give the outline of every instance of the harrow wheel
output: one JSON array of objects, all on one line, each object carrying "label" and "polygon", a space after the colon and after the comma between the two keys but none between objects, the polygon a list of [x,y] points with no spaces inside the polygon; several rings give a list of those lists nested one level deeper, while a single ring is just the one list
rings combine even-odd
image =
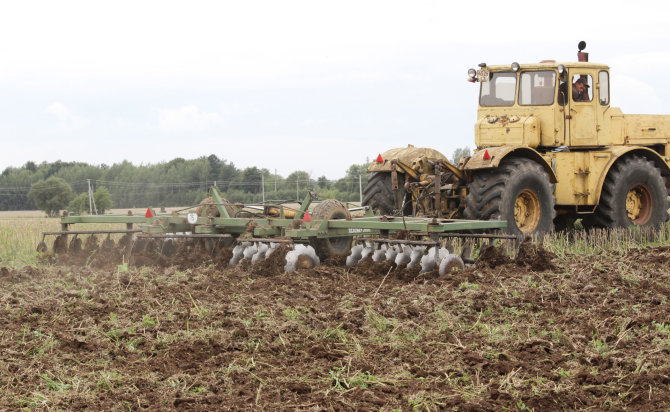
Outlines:
[{"label": "harrow wheel", "polygon": [[[333,256],[339,256],[348,254],[351,248],[352,238],[348,236],[343,237],[339,237],[320,239],[315,239],[310,241],[320,259],[326,259]],[[316,220],[331,220],[340,219],[351,220],[351,215],[343,203],[334,199],[327,199],[315,206],[312,217]]]}]

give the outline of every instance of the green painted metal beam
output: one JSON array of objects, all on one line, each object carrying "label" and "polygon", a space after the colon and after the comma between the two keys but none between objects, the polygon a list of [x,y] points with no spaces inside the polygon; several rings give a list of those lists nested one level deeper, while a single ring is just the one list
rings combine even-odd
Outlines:
[{"label": "green painted metal beam", "polygon": [[142,216],[114,215],[92,215],[90,216],[69,216],[61,218],[61,223],[64,224],[89,223],[120,223],[118,224],[127,223],[148,223],[157,218],[158,217],[149,218]]},{"label": "green painted metal beam", "polygon": [[223,204],[223,199],[220,193],[216,187],[212,187],[211,192],[215,202],[216,202],[216,206],[219,212],[221,217],[227,218],[231,218],[227,211]]},{"label": "green painted metal beam", "polygon": [[[502,229],[508,226],[505,221],[488,221],[456,220],[404,217],[383,217],[379,216],[356,218],[349,220],[314,220],[307,223],[297,219],[263,218],[198,217],[194,224],[188,223],[187,215],[158,215],[150,218],[142,216],[114,215],[82,216],[69,216],[61,218],[61,223],[65,226],[81,223],[93,224],[97,223],[124,224],[129,225],[136,224],[145,233],[157,234],[164,233],[189,232],[200,234],[243,234],[247,232],[254,237],[286,237],[296,240],[304,240],[308,238],[327,238],[347,236],[351,237],[364,235],[371,236],[381,235],[386,236],[392,233],[405,230],[416,233],[434,234]],[[306,211],[311,201],[309,194],[301,206],[301,210]],[[252,224],[253,230],[248,231]]]},{"label": "green painted metal beam", "polygon": [[390,230],[404,230],[430,232],[443,232],[469,230],[501,229],[507,227],[507,221],[474,221],[468,220],[458,221],[451,221],[443,223],[433,223],[429,220],[425,221],[407,220],[405,222],[399,221],[394,221],[388,222],[377,220],[362,220],[354,219],[350,221],[340,220],[332,220],[328,222],[328,227],[335,229],[340,228]]}]

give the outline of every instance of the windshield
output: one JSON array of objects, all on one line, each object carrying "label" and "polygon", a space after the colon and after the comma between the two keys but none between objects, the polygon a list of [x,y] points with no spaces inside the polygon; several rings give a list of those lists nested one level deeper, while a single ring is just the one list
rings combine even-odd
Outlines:
[{"label": "windshield", "polygon": [[528,71],[522,73],[520,77],[519,100],[519,105],[548,105],[553,104],[555,92],[556,73],[553,71]]},{"label": "windshield", "polygon": [[480,106],[510,106],[514,104],[516,87],[516,73],[512,72],[495,72],[490,74],[489,81],[481,83],[480,96]]}]

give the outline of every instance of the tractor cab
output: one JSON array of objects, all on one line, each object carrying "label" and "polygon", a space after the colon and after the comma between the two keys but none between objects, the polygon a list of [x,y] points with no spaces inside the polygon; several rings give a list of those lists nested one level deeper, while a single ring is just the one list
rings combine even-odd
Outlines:
[{"label": "tractor cab", "polygon": [[599,130],[608,128],[611,116],[608,112],[610,101],[609,68],[605,65],[586,62],[558,63],[554,61],[544,61],[536,64],[517,64],[489,66],[481,62],[478,70],[469,69],[470,82],[480,82],[479,105],[475,142],[479,148],[506,145],[549,149],[563,146],[598,147],[606,143],[599,141]]}]

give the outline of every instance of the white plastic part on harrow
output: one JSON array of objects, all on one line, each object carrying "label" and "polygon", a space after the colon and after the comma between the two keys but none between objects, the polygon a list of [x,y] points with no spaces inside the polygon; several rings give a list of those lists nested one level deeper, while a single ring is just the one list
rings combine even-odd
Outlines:
[{"label": "white plastic part on harrow", "polygon": [[397,265],[405,264],[407,268],[412,268],[420,265],[421,268],[420,273],[425,273],[438,268],[438,272],[441,277],[455,269],[463,270],[465,266],[462,258],[458,255],[452,253],[446,248],[429,247],[422,245],[417,246],[404,244],[398,244],[390,245],[383,243],[376,249],[372,242],[365,242],[352,246],[350,255],[346,259],[346,266],[352,266],[363,260],[370,254],[373,262],[392,261]]},{"label": "white plastic part on harrow", "polygon": [[[277,242],[254,242],[246,241],[236,245],[233,249],[233,255],[229,262],[229,266],[237,266],[244,258],[254,264],[270,256],[275,250],[278,244]],[[285,258],[286,262],[284,269],[287,272],[292,272],[299,268],[312,268],[320,265],[320,261],[313,247],[300,244],[295,244],[292,250],[288,251]]]}]

